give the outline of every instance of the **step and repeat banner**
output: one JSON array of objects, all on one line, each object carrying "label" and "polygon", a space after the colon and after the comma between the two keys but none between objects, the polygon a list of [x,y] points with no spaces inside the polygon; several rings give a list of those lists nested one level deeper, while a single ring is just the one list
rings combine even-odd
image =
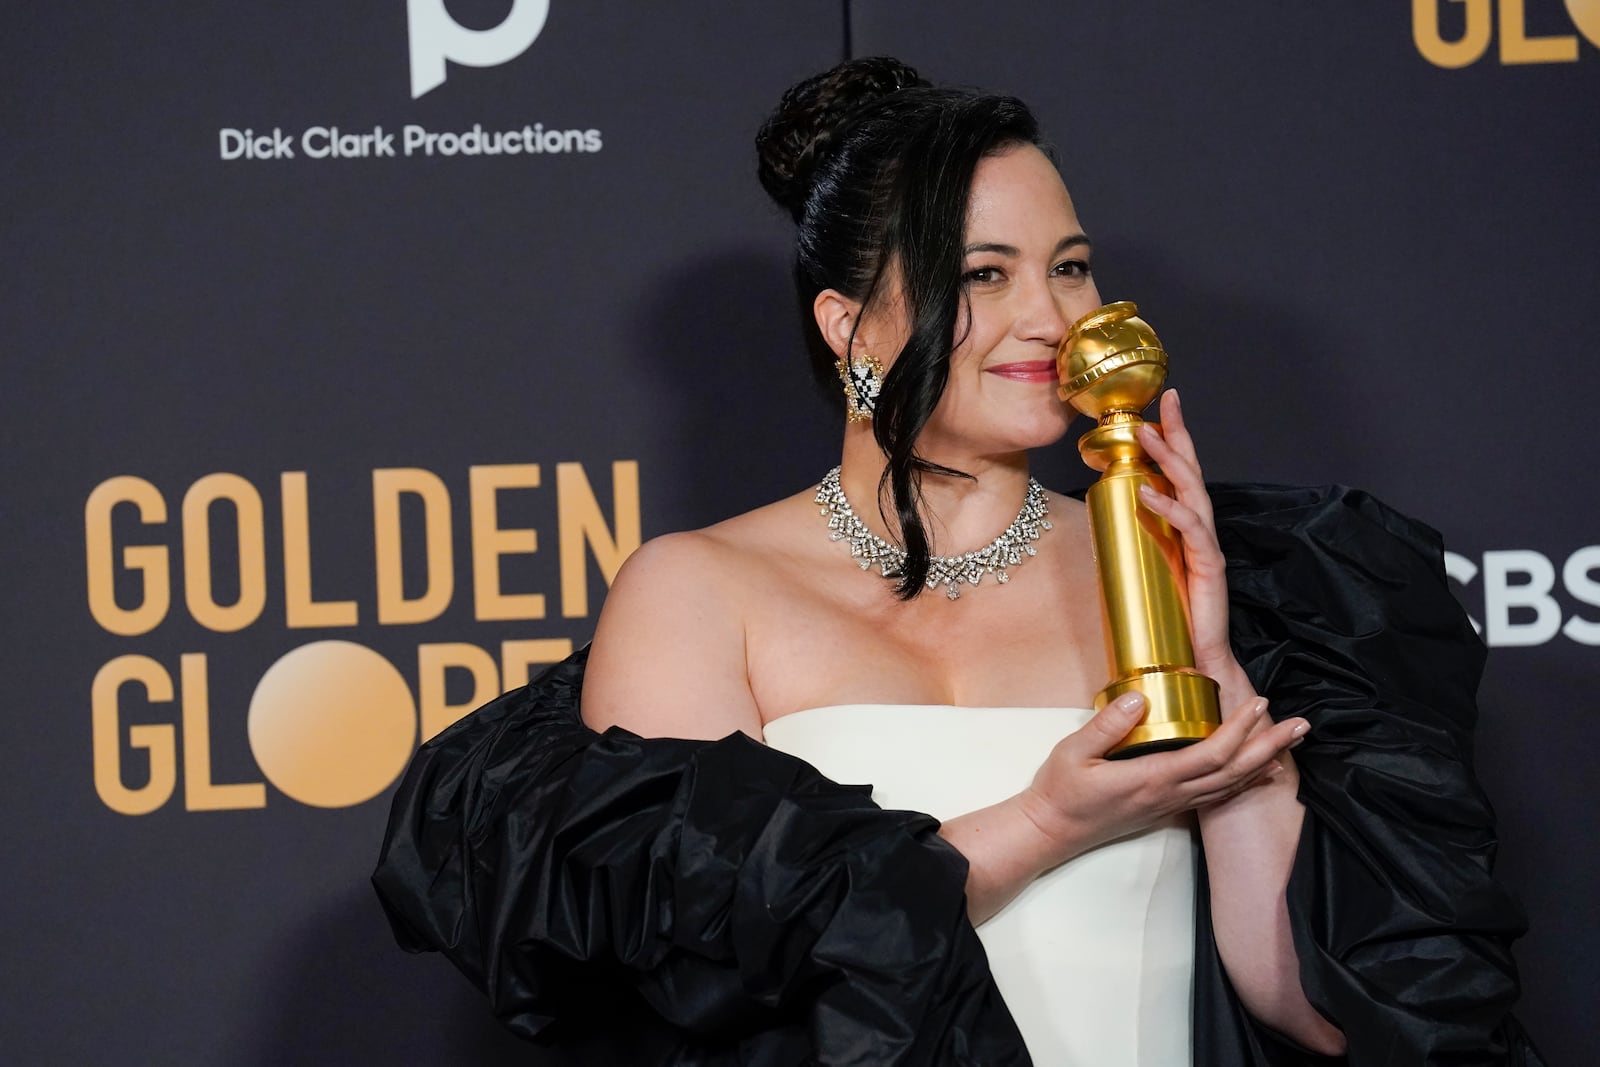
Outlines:
[{"label": "step and repeat banner", "polygon": [[[1219,13],[1173,0],[1074,3],[716,2],[663,6],[553,0],[393,0],[354,12],[304,4],[170,11],[120,5],[33,5],[14,19],[0,188],[11,282],[0,297],[5,659],[11,691],[0,770],[7,819],[0,886],[11,928],[0,1008],[0,1046],[11,1063],[526,1063],[447,963],[398,952],[367,884],[394,783],[419,742],[588,639],[616,567],[645,537],[713,521],[811,484],[837,454],[838,421],[809,381],[788,274],[789,230],[755,183],[752,134],[788,84],[849,54],[900,54],[934,79],[1015,91],[1039,110],[1096,249],[1102,294],[1136,300],[1166,341],[1212,477],[1363,485],[1444,531],[1460,595],[1492,649],[1476,758],[1503,817],[1502,871],[1530,908],[1524,1015],[1555,1062],[1584,1063],[1600,971],[1600,848],[1591,832],[1593,678],[1600,661],[1600,485],[1590,412],[1600,384],[1600,2],[1588,0],[1460,0]],[[1088,480],[1069,445],[1039,464],[1062,489]]]}]

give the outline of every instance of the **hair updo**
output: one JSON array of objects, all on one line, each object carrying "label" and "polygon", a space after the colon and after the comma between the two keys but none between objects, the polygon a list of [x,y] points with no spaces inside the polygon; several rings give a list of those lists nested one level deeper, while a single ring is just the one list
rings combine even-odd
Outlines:
[{"label": "hair updo", "polygon": [[874,406],[873,433],[888,462],[882,478],[889,486],[906,558],[896,594],[908,600],[922,593],[929,569],[930,547],[921,511],[922,474],[966,475],[923,459],[915,444],[943,393],[965,298],[961,280],[967,204],[973,175],[980,160],[1017,144],[1040,144],[1037,122],[1026,106],[1014,97],[934,87],[906,64],[888,57],[850,60],[791,87],[758,133],[759,179],[771,198],[792,216],[798,228],[794,274],[814,372],[822,383],[836,382],[835,356],[813,319],[812,306],[818,293],[831,288],[870,309],[891,263],[898,266],[911,331],[887,375]]}]

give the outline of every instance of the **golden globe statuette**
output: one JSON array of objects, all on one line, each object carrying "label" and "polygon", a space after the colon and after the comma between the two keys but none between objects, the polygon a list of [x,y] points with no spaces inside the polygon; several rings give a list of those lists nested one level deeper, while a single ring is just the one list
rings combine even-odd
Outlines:
[{"label": "golden globe statuette", "polygon": [[1167,355],[1131,301],[1108,304],[1080,319],[1062,340],[1057,354],[1058,396],[1098,424],[1077,443],[1083,461],[1103,474],[1087,494],[1112,680],[1095,698],[1096,710],[1131,688],[1140,691],[1147,699],[1147,714],[1109,756],[1123,758],[1190,744],[1211,734],[1220,723],[1217,682],[1196,671],[1188,622],[1186,573],[1179,533],[1164,519],[1140,505],[1137,488],[1143,483],[1169,494],[1172,487],[1152,465],[1136,439],[1142,412],[1157,395],[1166,379]]}]

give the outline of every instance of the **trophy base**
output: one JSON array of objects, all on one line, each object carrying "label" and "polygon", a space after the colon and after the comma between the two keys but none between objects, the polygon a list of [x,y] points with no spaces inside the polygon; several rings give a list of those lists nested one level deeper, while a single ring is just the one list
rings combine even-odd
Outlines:
[{"label": "trophy base", "polygon": [[1191,669],[1178,668],[1148,672],[1119,679],[1100,692],[1095,699],[1096,711],[1128,690],[1137,690],[1145,696],[1148,706],[1146,715],[1106,757],[1110,759],[1123,759],[1183,747],[1210,736],[1220,725],[1217,682]]},{"label": "trophy base", "polygon": [[1182,737],[1163,740],[1155,740],[1143,742],[1125,742],[1124,745],[1108,753],[1105,758],[1109,760],[1125,760],[1151,754],[1184,748],[1201,739],[1197,737]]}]

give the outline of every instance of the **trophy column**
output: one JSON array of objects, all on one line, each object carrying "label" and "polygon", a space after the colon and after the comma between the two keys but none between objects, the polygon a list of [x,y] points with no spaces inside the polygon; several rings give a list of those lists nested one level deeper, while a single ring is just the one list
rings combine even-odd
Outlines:
[{"label": "trophy column", "polygon": [[1188,623],[1185,570],[1180,537],[1170,524],[1139,504],[1138,489],[1143,483],[1169,494],[1172,487],[1152,466],[1137,439],[1141,411],[1155,398],[1166,378],[1167,354],[1132,302],[1118,302],[1087,315],[1072,327],[1058,349],[1059,395],[1098,424],[1078,441],[1083,461],[1103,475],[1086,494],[1101,594],[1111,681],[1095,698],[1096,709],[1130,689],[1141,691],[1148,703],[1145,717],[1109,755],[1120,758],[1186,745],[1210,735],[1220,723],[1217,683],[1196,671]]}]

